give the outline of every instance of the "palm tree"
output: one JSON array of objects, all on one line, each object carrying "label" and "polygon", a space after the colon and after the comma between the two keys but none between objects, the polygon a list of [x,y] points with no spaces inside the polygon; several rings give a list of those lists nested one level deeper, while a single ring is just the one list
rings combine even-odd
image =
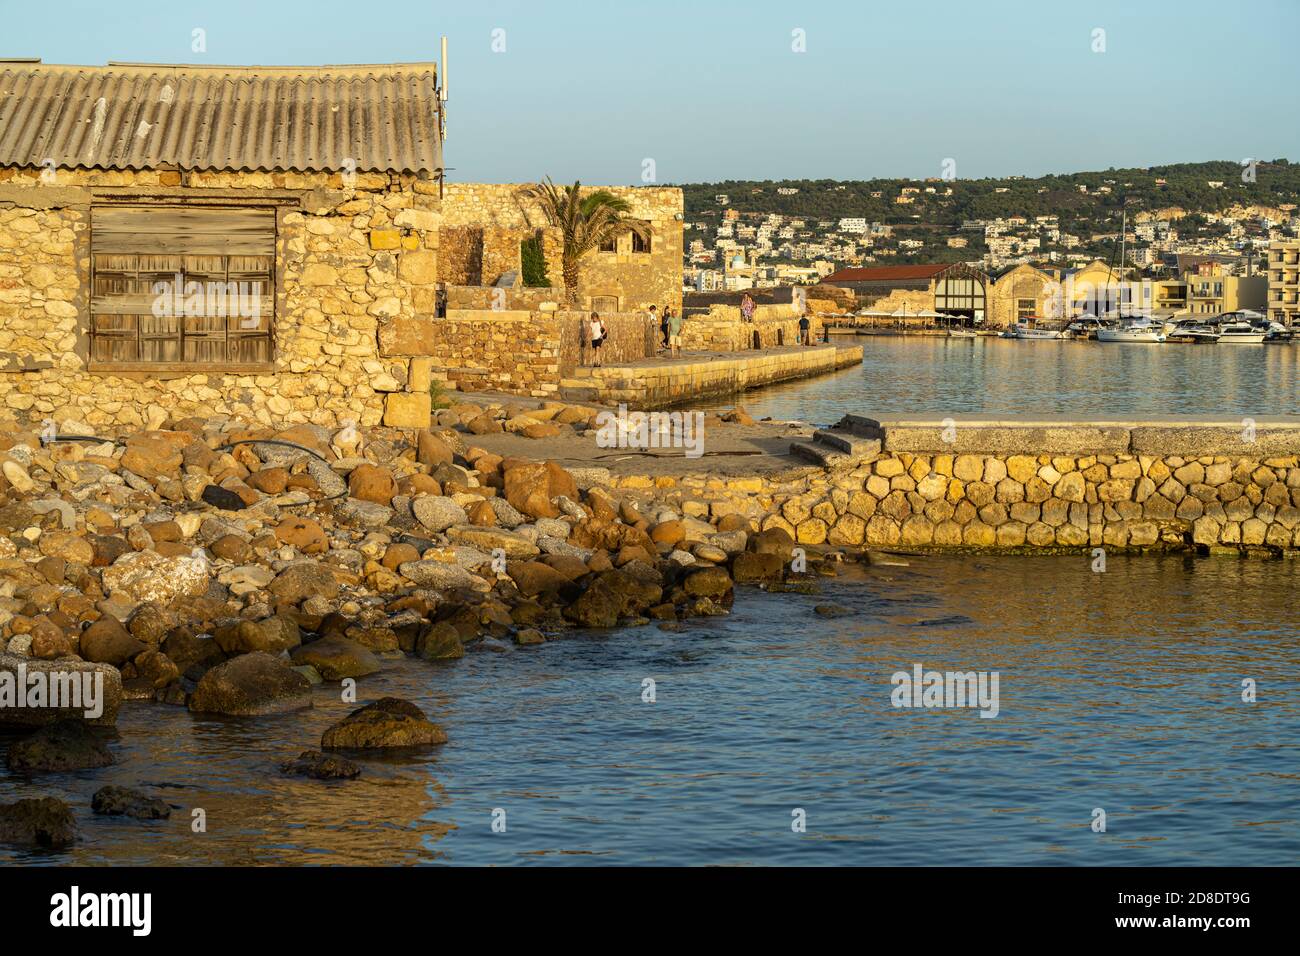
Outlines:
[{"label": "palm tree", "polygon": [[521,195],[539,205],[550,225],[560,230],[562,237],[562,277],[568,300],[576,302],[580,260],[589,253],[615,240],[624,232],[631,232],[643,240],[649,238],[651,231],[648,223],[630,217],[631,203],[606,189],[596,189],[583,195],[578,180],[571,186],[557,187],[548,177],[545,182],[523,187]]}]

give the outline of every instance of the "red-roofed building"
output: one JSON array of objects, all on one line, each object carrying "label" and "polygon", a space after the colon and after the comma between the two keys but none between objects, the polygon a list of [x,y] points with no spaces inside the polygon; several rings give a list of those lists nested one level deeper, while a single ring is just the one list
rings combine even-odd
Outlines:
[{"label": "red-roofed building", "polygon": [[964,326],[983,324],[986,316],[986,288],[989,280],[985,274],[963,263],[887,266],[842,269],[826,277],[822,283],[850,289],[857,295],[860,308],[893,313],[900,308],[910,312],[930,311],[961,318]]}]

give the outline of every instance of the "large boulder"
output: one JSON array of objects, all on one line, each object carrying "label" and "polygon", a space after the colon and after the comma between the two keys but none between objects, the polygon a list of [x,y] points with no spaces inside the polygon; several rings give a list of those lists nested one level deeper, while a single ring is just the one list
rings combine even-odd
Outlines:
[{"label": "large boulder", "polygon": [[733,590],[733,581],[724,567],[714,566],[692,571],[683,581],[683,588],[688,595],[695,598],[704,597],[719,603],[729,604]]},{"label": "large boulder", "polygon": [[555,462],[548,461],[544,463],[516,463],[504,472],[504,491],[507,502],[521,512],[534,518],[555,518],[562,512],[553,502],[556,497],[565,496],[575,500],[579,497],[576,484],[572,476]]},{"label": "large boulder", "polygon": [[613,627],[621,617],[638,614],[660,602],[663,595],[662,587],[620,569],[601,572],[581,595],[564,612],[565,618],[583,627]]},{"label": "large boulder", "polygon": [[11,804],[0,804],[0,842],[48,848],[61,848],[69,845],[76,839],[76,824],[74,815],[66,803],[53,797],[21,799]]},{"label": "large boulder", "polygon": [[30,735],[12,744],[7,757],[7,767],[16,773],[59,772],[98,768],[114,764],[114,759],[105,742],[82,720],[66,719],[42,727]]},{"label": "large boulder", "polygon": [[551,566],[537,561],[512,561],[507,564],[507,573],[514,582],[520,593],[528,597],[547,592],[557,591],[573,579]]},{"label": "large boulder", "polygon": [[80,654],[86,661],[110,664],[118,668],[145,650],[147,646],[130,632],[116,618],[106,615],[88,626],[80,638]]},{"label": "large boulder", "polygon": [[153,551],[142,551],[125,554],[102,571],[102,582],[105,592],[122,591],[138,602],[156,602],[167,604],[178,598],[200,596],[207,590],[209,582],[209,567],[207,561],[199,557],[166,557]]},{"label": "large boulder", "polygon": [[780,580],[783,576],[784,563],[779,553],[771,552],[745,552],[736,555],[732,564],[732,575],[736,583]]},{"label": "large boulder", "polygon": [[230,654],[241,654],[259,651],[275,654],[298,647],[301,642],[301,636],[297,623],[286,616],[277,615],[258,621],[242,620],[235,624],[217,628],[212,636],[223,652]]},{"label": "large boulder", "polygon": [[380,661],[368,648],[347,638],[333,634],[297,648],[290,655],[296,665],[309,665],[315,668],[324,680],[335,681],[369,675],[381,669]]},{"label": "large boulder", "polygon": [[69,659],[42,661],[0,652],[0,726],[39,726],[70,718],[81,719],[95,725],[114,725],[122,699],[122,679],[119,671],[114,666]]},{"label": "large boulder", "polygon": [[190,711],[238,716],[251,716],[286,712],[311,706],[310,684],[305,677],[278,658],[262,652],[254,652],[237,657],[212,668],[203,675],[188,702]]},{"label": "large boulder", "polygon": [[448,740],[445,732],[435,724],[414,704],[397,698],[387,697],[360,708],[327,729],[322,736],[322,749],[384,749],[442,744]]},{"label": "large boulder", "polygon": [[303,562],[284,569],[270,584],[267,589],[279,602],[295,605],[309,598],[317,597],[330,600],[337,596],[340,586],[334,574],[328,567],[312,562]]}]

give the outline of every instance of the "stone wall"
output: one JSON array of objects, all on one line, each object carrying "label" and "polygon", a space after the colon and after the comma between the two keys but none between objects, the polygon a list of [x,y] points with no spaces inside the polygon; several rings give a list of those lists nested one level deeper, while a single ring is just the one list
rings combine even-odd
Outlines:
[{"label": "stone wall", "polygon": [[[727,305],[711,305],[706,313],[685,316],[682,329],[682,348],[689,351],[716,351],[731,352],[794,345],[798,344],[799,322],[794,304],[760,305],[755,310],[752,322],[743,322],[739,307]],[[814,341],[819,341],[822,334],[822,321],[818,314],[823,303],[809,301],[810,331]]]},{"label": "stone wall", "polygon": [[[633,252],[630,233],[619,240],[616,251],[595,251],[582,259],[577,303],[588,308],[596,297],[616,300],[616,306],[602,311],[629,312],[645,309],[651,304],[681,308],[683,264],[683,197],[680,189],[665,187],[602,187],[631,202],[633,217],[649,222],[652,230],[650,253]],[[446,184],[442,207],[443,227],[449,231],[470,227],[483,231],[482,265],[478,270],[481,284],[492,285],[506,272],[519,269],[519,242],[540,232],[543,238],[543,252],[555,297],[563,298],[561,252],[562,247],[557,230],[550,228],[539,207],[521,199],[522,184]],[[457,271],[457,284],[472,284],[459,277],[474,273],[473,268]]]},{"label": "stone wall", "polygon": [[764,528],[781,527],[803,544],[878,548],[1003,550],[1168,550],[1219,553],[1300,554],[1300,424],[1256,424],[1249,434],[1238,425],[1208,422],[1166,423],[881,422],[851,417],[842,423],[869,441],[880,441],[880,452],[859,465],[836,470],[810,469],[803,478],[780,477],[728,488],[723,507],[751,514]]},{"label": "stone wall", "polygon": [[[437,184],[410,175],[261,173],[59,170],[53,183],[42,180],[39,169],[0,168],[0,420],[32,425],[75,422],[89,430],[158,424],[169,418],[218,414],[259,422],[423,426],[430,420],[429,380],[439,365],[460,370],[447,377],[535,395],[556,390],[559,380],[556,317],[501,318],[435,328],[432,321],[439,282],[451,283],[461,304],[494,306],[490,284],[519,266],[519,241],[537,232],[515,200],[519,186],[451,185],[442,201]],[[91,368],[88,357],[91,207],[114,202],[166,206],[200,200],[276,209],[276,288],[272,360],[255,367],[190,366]],[[681,190],[615,188],[655,230],[651,253],[594,253],[587,262],[579,299],[610,295],[629,308],[681,299]],[[529,290],[505,290],[507,306],[534,311],[563,298],[563,289]],[[553,282],[560,281],[559,242],[554,230],[542,230],[543,250]],[[502,322],[520,327],[517,342],[500,342]],[[469,354],[477,345],[487,350],[476,358]]]},{"label": "stone wall", "polygon": [[[118,425],[137,426],[189,415],[228,414],[252,421],[377,424],[388,404],[428,405],[427,393],[386,403],[387,395],[405,393],[411,378],[410,361],[380,354],[379,342],[386,325],[432,311],[437,273],[437,186],[409,176],[359,174],[345,182],[339,174],[252,173],[60,170],[54,183],[42,182],[38,170],[0,169],[0,359],[0,415],[25,424],[78,422],[93,429]],[[89,369],[87,349],[91,205],[124,200],[143,204],[184,202],[199,197],[277,208],[277,286],[273,361],[259,369],[225,373],[219,367],[120,372]]]}]

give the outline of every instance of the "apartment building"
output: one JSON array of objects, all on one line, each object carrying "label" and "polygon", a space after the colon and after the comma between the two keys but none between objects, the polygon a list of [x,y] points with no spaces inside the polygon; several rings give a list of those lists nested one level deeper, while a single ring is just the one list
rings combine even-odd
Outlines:
[{"label": "apartment building", "polygon": [[1300,326],[1300,239],[1272,242],[1268,252],[1268,289],[1267,304],[1268,314],[1271,319],[1288,326]]}]

